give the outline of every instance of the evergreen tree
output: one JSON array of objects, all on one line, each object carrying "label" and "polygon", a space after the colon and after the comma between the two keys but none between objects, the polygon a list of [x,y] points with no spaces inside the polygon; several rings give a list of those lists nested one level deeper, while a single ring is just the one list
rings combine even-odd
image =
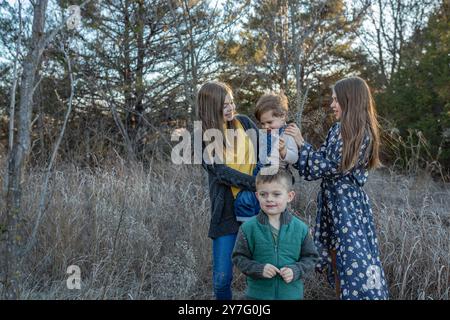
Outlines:
[{"label": "evergreen tree", "polygon": [[449,51],[450,45],[450,5],[444,1],[441,6],[430,18],[427,26],[422,30],[418,30],[405,46],[402,67],[393,75],[391,83],[384,93],[377,95],[377,102],[381,115],[392,121],[394,125],[399,131],[400,135],[406,138],[410,129],[422,132],[424,137],[430,145],[431,158],[437,159],[448,168],[450,167],[450,59]]}]

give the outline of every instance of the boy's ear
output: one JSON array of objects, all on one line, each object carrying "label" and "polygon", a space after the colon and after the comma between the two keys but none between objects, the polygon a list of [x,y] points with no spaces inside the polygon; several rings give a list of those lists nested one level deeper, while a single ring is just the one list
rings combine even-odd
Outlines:
[{"label": "boy's ear", "polygon": [[295,191],[291,191],[289,192],[288,193],[288,203],[289,203],[294,199],[295,195]]}]

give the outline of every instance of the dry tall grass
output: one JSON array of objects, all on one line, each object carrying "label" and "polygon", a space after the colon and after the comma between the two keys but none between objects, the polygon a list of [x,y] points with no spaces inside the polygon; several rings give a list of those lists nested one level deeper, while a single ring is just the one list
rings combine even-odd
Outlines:
[{"label": "dry tall grass", "polygon": [[[177,166],[156,161],[146,166],[127,166],[119,162],[98,170],[80,169],[74,166],[59,166],[49,184],[49,202],[38,233],[37,244],[23,263],[25,278],[23,290],[25,299],[213,299],[211,277],[211,241],[207,236],[209,217],[209,202],[205,175],[200,166]],[[372,173],[366,189],[372,200],[384,267],[388,278],[392,299],[450,299],[450,187],[437,184],[425,176],[419,177],[400,176],[388,171]],[[26,211],[25,224],[31,233],[44,173],[35,168],[26,177],[23,204]],[[319,182],[300,182],[297,176],[297,199],[293,206],[311,226],[315,223],[315,201]],[[334,295],[322,276],[312,274],[306,278],[306,299],[333,299]],[[68,290],[66,268],[71,265],[77,265],[81,268],[82,290]],[[245,277],[236,270],[233,288],[239,298],[245,288]],[[0,173],[3,177],[5,169],[3,165]]]}]

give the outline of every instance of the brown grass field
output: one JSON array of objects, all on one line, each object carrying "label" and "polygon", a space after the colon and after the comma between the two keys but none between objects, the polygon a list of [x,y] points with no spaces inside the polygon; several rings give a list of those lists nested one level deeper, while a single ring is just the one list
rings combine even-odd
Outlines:
[{"label": "brown grass field", "polygon": [[[131,166],[117,160],[106,165],[101,169],[81,169],[72,165],[58,165],[50,182],[45,215],[39,228],[36,245],[22,263],[24,270],[23,299],[212,299],[211,241],[207,236],[209,217],[209,200],[205,173],[199,165],[178,166],[156,160],[145,167],[141,165]],[[450,186],[436,182],[426,175],[410,176],[399,175],[385,168],[372,172],[365,188],[372,202],[383,264],[389,284],[391,299],[450,299]],[[296,177],[296,199],[292,207],[310,227],[314,225],[319,182],[305,182]],[[23,204],[26,214],[24,221],[27,233],[31,233],[39,200],[44,172],[36,168],[29,171],[26,177]],[[334,293],[322,275],[312,273],[305,280],[305,299],[334,299]],[[75,264],[81,268],[81,290],[69,290],[66,285],[67,267]],[[236,298],[241,298],[245,289],[245,276],[235,269],[233,287]],[[4,164],[0,173],[4,174]]]}]

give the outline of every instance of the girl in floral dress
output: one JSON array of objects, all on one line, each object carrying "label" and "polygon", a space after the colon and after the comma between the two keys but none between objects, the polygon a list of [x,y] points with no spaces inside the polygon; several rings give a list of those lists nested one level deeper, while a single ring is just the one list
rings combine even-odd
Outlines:
[{"label": "girl in floral dress", "polygon": [[332,126],[323,145],[316,152],[309,143],[305,142],[299,129],[295,124],[291,124],[284,132],[293,136],[299,148],[299,160],[295,166],[301,175],[308,181],[322,179],[320,191],[317,198],[317,214],[314,240],[322,260],[317,271],[327,271],[329,281],[335,287],[338,298],[351,300],[368,299],[373,300],[388,299],[387,284],[381,263],[372,212],[368,197],[363,188],[368,176],[368,170],[379,166],[379,134],[375,106],[368,86],[364,80],[357,76],[337,81],[333,88],[331,107],[338,122]]}]

